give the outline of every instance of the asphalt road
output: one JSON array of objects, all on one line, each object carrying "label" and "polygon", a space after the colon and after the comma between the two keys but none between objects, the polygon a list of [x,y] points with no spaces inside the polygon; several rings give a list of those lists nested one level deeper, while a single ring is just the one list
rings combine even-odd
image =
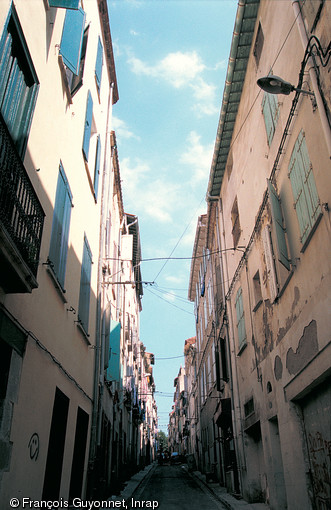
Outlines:
[{"label": "asphalt road", "polygon": [[225,510],[225,508],[210,492],[202,483],[195,481],[183,466],[179,465],[167,465],[158,465],[155,470],[154,468],[134,494],[131,503],[131,508],[151,508],[161,510]]}]

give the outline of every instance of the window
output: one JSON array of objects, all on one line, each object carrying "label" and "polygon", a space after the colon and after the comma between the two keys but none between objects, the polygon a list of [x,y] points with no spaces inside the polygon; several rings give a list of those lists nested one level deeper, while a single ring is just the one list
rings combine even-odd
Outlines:
[{"label": "window", "polygon": [[268,144],[270,146],[272,142],[278,120],[279,114],[279,106],[278,101],[276,95],[265,92],[263,98],[262,104],[262,108],[267,136]]},{"label": "window", "polygon": [[263,47],[264,41],[264,35],[262,29],[261,23],[259,23],[259,24],[255,41],[254,48],[253,52],[257,66],[259,65],[259,63]]},{"label": "window", "polygon": [[90,142],[92,130],[93,110],[93,102],[92,98],[91,93],[89,90],[88,93],[86,109],[85,124],[84,128],[83,145],[83,149],[82,147],[84,157],[86,161],[87,163],[88,161],[89,152],[90,146]]},{"label": "window", "polygon": [[290,270],[290,261],[287,248],[285,233],[285,229],[283,225],[283,220],[280,200],[274,187],[269,178],[267,182],[270,202],[273,225],[274,225],[276,243],[277,258],[282,265],[288,270]]},{"label": "window", "polygon": [[15,10],[13,6],[0,41],[0,111],[20,155],[23,158],[25,151],[38,91],[39,83]]},{"label": "window", "polygon": [[244,412],[245,418],[249,417],[251,415],[255,412],[254,406],[254,402],[253,398],[250,398],[244,405]]},{"label": "window", "polygon": [[48,0],[49,6],[52,7],[69,9],[73,9],[77,10],[79,6],[80,0]]},{"label": "window", "polygon": [[289,175],[291,183],[294,200],[294,205],[299,223],[300,233],[300,239],[304,249],[318,222],[321,217],[322,213],[317,192],[311,163],[309,157],[304,134],[301,130],[294,146],[290,161],[289,170]]},{"label": "window", "polygon": [[94,174],[94,179],[93,183],[95,200],[97,200],[98,192],[99,177],[100,171],[101,148],[101,144],[100,135],[97,136],[96,149],[95,165]]},{"label": "window", "polygon": [[83,77],[87,42],[89,30],[88,26],[84,31],[86,15],[83,9],[79,8],[74,10],[68,9],[65,16],[60,47],[61,63],[62,61],[61,69],[66,86],[66,90],[70,104],[72,101],[71,96],[79,90],[83,83]]},{"label": "window", "polygon": [[240,237],[241,231],[239,218],[239,214],[237,198],[236,198],[233,205],[231,212],[232,228],[232,234],[233,238],[234,248],[236,248]]},{"label": "window", "polygon": [[244,314],[243,302],[242,293],[242,288],[239,288],[239,289],[236,296],[235,304],[237,319],[238,342],[239,344],[239,351],[241,351],[246,344],[246,332]]},{"label": "window", "polygon": [[83,40],[86,13],[80,8],[77,10],[67,10],[64,23],[60,48],[60,53],[62,56],[63,61],[66,66],[73,74],[78,75],[79,71],[80,62]]},{"label": "window", "polygon": [[262,297],[261,286],[259,270],[258,270],[253,277],[253,281],[254,299],[255,304],[253,310],[254,311],[256,311],[259,307],[262,302]]},{"label": "window", "polygon": [[91,275],[92,261],[92,255],[88,241],[85,234],[84,238],[83,255],[81,273],[80,289],[79,300],[78,317],[81,325],[86,333],[88,332],[89,320],[90,294]]},{"label": "window", "polygon": [[60,164],[55,201],[52,227],[51,240],[49,255],[49,263],[63,291],[64,288],[65,274],[68,246],[69,229],[72,203],[72,196],[68,181],[63,168],[62,164]]},{"label": "window", "polygon": [[77,75],[73,73],[68,67],[66,70],[66,75],[72,96],[80,89],[83,84],[83,78],[85,63],[86,50],[89,31],[89,26],[85,29],[84,33],[81,54],[80,61],[79,70]]},{"label": "window", "polygon": [[96,62],[95,69],[95,76],[98,93],[100,94],[101,80],[102,73],[103,59],[103,48],[100,37],[98,39],[98,46]]}]

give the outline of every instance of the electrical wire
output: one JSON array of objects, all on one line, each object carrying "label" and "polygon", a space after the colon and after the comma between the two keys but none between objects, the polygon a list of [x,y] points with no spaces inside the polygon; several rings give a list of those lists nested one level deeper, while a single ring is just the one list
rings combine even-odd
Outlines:
[{"label": "electrical wire", "polygon": [[186,313],[194,316],[194,313],[192,312],[190,312],[180,307],[179,307],[173,303],[172,303],[166,299],[160,296],[154,292],[152,291],[147,287],[146,286],[146,290],[155,296],[163,301],[164,301],[170,305]]}]

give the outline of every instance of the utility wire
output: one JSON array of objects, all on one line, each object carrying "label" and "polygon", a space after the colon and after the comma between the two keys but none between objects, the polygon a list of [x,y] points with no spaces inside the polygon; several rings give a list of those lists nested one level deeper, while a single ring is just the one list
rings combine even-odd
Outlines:
[{"label": "utility wire", "polygon": [[190,312],[180,307],[179,307],[173,303],[168,300],[164,298],[163,298],[149,289],[150,288],[146,287],[146,290],[155,296],[164,301],[170,305],[186,313],[194,316],[194,313],[192,312]]},{"label": "utility wire", "polygon": [[156,280],[170,259],[171,256],[174,252],[181,241],[192,222],[195,217],[196,217],[196,213],[200,206],[204,200],[204,197],[203,197],[200,202],[194,214],[189,222],[185,228],[182,234],[178,240],[176,244],[170,254],[168,258],[162,266],[161,268],[154,279],[155,282]]}]

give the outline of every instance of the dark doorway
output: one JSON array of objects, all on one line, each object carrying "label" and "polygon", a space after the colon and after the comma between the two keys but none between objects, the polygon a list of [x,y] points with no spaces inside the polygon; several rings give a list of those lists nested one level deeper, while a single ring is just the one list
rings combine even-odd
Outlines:
[{"label": "dark doorway", "polygon": [[59,498],[65,442],[69,403],[69,399],[63,392],[56,388],[49,440],[44,482],[42,498],[44,500],[58,500]]},{"label": "dark doorway", "polygon": [[72,464],[70,484],[69,495],[69,499],[71,500],[76,497],[81,497],[83,480],[84,467],[86,450],[89,416],[85,411],[78,407],[77,414],[74,449]]}]

